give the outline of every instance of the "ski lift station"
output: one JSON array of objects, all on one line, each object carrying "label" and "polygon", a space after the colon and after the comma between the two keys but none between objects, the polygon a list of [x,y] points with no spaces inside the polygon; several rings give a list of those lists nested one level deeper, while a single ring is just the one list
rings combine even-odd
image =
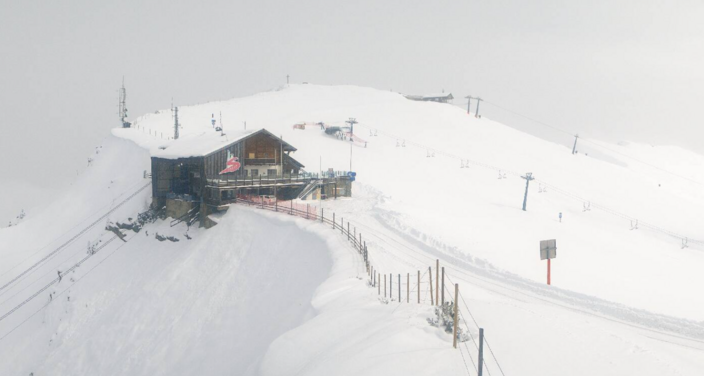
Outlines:
[{"label": "ski lift station", "polygon": [[265,129],[260,129],[243,133],[233,138],[210,132],[175,140],[151,154],[153,202],[155,208],[166,208],[166,216],[183,220],[198,216],[206,227],[210,227],[207,218],[210,214],[225,210],[240,197],[249,196],[266,196],[281,200],[351,197],[351,183],[355,178],[347,174],[332,172],[321,174],[311,174],[302,170],[305,166],[290,155],[298,149]]}]

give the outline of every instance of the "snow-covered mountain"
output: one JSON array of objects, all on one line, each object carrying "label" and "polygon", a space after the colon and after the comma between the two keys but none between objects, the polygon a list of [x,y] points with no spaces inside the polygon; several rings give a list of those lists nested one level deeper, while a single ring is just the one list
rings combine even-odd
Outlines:
[{"label": "snow-covered mountain", "polygon": [[[329,169],[357,171],[352,199],[323,201],[323,209],[348,219],[365,237],[375,269],[395,275],[427,270],[438,258],[462,291],[470,334],[477,336],[475,321],[486,331],[494,358],[485,354],[490,373],[550,375],[581,374],[695,375],[704,368],[704,300],[696,288],[704,283],[704,236],[701,212],[704,207],[704,157],[675,147],[599,143],[598,153],[572,155],[569,147],[550,143],[485,118],[477,119],[456,106],[407,100],[397,93],[350,86],[293,85],[245,98],[179,107],[180,138],[172,141],[173,119],[169,109],[135,119],[131,129],[115,129],[97,151],[93,163],[74,185],[41,212],[0,233],[0,374],[68,375],[251,374],[271,375],[376,374],[462,374],[478,354],[471,341],[464,353],[452,348],[452,336],[426,322],[433,314],[431,306],[382,302],[367,284],[365,268],[344,237],[321,224],[234,204],[216,227],[209,230],[169,225],[169,220],[146,224],[140,233],[130,232],[124,243],[104,230],[106,222],[126,222],[148,208],[151,198],[144,172],[150,169],[150,154],[183,148],[201,139],[216,143],[263,127],[299,148],[294,157],[312,172]],[[329,136],[315,126],[295,130],[293,124],[322,122],[343,127],[349,118],[356,118],[356,143]],[[552,264],[552,286],[545,286],[546,264],[539,259],[538,244],[543,239],[557,239],[558,253]],[[51,281],[95,250],[99,251],[44,290]],[[521,210],[528,171],[533,174],[525,212]],[[226,136],[218,136],[210,122],[221,117]],[[155,234],[178,237],[180,242],[158,242]]]}]

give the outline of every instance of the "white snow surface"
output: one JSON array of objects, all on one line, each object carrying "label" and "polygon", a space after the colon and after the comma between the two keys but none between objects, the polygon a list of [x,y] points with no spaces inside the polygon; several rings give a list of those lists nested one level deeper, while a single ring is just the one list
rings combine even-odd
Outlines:
[{"label": "white snow surface", "polygon": [[[476,338],[475,320],[484,328],[498,362],[485,353],[491,374],[521,375],[699,375],[704,368],[704,299],[698,291],[704,280],[703,186],[704,157],[676,147],[623,143],[599,148],[606,159],[571,153],[567,147],[546,142],[486,118],[476,119],[455,106],[406,100],[401,94],[351,86],[293,85],[244,98],[179,107],[180,140],[170,140],[174,123],[168,110],[136,118],[133,129],[114,129],[87,171],[50,205],[13,227],[0,229],[0,287],[99,219],[98,223],[32,271],[0,291],[0,315],[4,315],[86,255],[86,242],[101,244],[113,236],[104,230],[105,221],[126,221],[149,206],[150,186],[105,218],[99,217],[148,182],[141,174],[150,168],[149,156],[197,155],[263,127],[299,148],[294,157],[311,170],[331,168],[357,171],[352,198],[323,202],[324,211],[348,219],[368,243],[372,264],[383,273],[415,275],[440,259],[452,281],[460,284],[464,320]],[[341,235],[320,223],[234,204],[213,230],[169,226],[169,220],[147,225],[139,234],[128,231],[127,243],[115,239],[79,267],[0,322],[0,374],[69,375],[81,374],[132,375],[246,374],[259,375],[390,375],[465,374],[472,363],[451,346],[451,337],[426,323],[433,310],[427,305],[383,301],[369,285],[361,260]],[[329,136],[316,127],[294,131],[293,123],[321,121],[341,126],[350,117],[357,118],[355,144]],[[557,238],[557,258],[552,263],[552,286],[545,286],[546,264],[539,260],[538,240]],[[527,171],[537,178],[530,183],[527,211],[521,211]],[[218,136],[209,120],[221,113],[226,137]],[[156,233],[179,237],[178,243],[156,241]],[[467,345],[476,362],[476,350],[470,341]]]}]

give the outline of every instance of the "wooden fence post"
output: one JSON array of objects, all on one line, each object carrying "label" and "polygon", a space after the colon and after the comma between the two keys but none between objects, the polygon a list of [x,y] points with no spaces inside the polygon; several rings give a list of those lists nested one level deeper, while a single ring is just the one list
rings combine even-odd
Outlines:
[{"label": "wooden fence post", "polygon": [[[439,266],[439,259],[436,259],[436,296],[435,294],[436,300],[436,305],[439,305],[439,271],[440,273]],[[431,283],[431,290],[432,288],[432,281]]]},{"label": "wooden fence post", "polygon": [[442,268],[442,273],[441,294],[441,304],[444,305],[445,300],[444,300],[445,282],[445,271],[443,266]]},{"label": "wooden fence post", "polygon": [[453,347],[457,349],[457,343],[458,311],[458,284],[455,284],[455,290],[454,311],[453,333]]},{"label": "wooden fence post", "polygon": [[367,258],[367,252],[366,247],[363,252],[363,255],[365,263],[366,271],[367,269],[368,274],[371,273],[371,266]]},{"label": "wooden fence post", "polygon": [[482,376],[483,372],[483,350],[484,334],[484,330],[483,328],[479,328],[479,339],[478,360],[478,376]]},{"label": "wooden fence post", "polygon": [[290,202],[290,215],[293,215],[293,198]]},{"label": "wooden fence post", "polygon": [[410,295],[410,273],[407,273],[407,303],[409,303]]},{"label": "wooden fence post", "polygon": [[349,242],[350,239],[350,225],[348,220],[347,231],[347,236]]},{"label": "wooden fence post", "polygon": [[398,298],[400,304],[402,302],[401,293],[401,274],[398,274]]},{"label": "wooden fence post", "polygon": [[393,294],[392,296],[393,288],[393,281],[392,274],[389,274],[389,296],[392,301],[393,298]]},{"label": "wooden fence post", "polygon": [[431,305],[436,305],[434,304],[433,295],[433,286],[432,271],[432,267],[429,267],[429,282],[430,282],[429,286],[431,302]]},{"label": "wooden fence post", "polygon": [[336,226],[335,219],[335,214],[333,211],[332,225],[333,231],[335,228],[335,224]]},{"label": "wooden fence post", "polygon": [[420,295],[421,283],[421,279],[420,270],[418,270],[417,273],[417,296],[418,304],[420,304],[420,299],[421,293]]},{"label": "wooden fence post", "polygon": [[387,277],[385,273],[384,278],[384,292],[385,292],[384,296],[386,299],[387,294],[386,287],[387,283],[386,282]]},{"label": "wooden fence post", "polygon": [[306,205],[306,219],[309,219],[309,206],[311,205],[307,204]]},{"label": "wooden fence post", "polygon": [[321,205],[321,223],[325,222],[324,221],[324,210]]},{"label": "wooden fence post", "polygon": [[378,279],[377,277],[378,283],[378,295],[380,295],[381,287],[381,282],[380,273],[377,272]]}]

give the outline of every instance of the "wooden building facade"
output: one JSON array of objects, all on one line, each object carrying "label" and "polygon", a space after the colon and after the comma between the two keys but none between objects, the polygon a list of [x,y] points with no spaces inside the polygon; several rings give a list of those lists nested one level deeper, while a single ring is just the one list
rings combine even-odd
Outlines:
[{"label": "wooden building facade", "polygon": [[[152,156],[152,174],[153,204],[162,208],[168,199],[178,199],[182,201],[199,202],[220,201],[220,198],[209,197],[207,187],[225,181],[253,179],[260,177],[282,177],[297,175],[304,166],[289,155],[297,149],[265,129],[261,129],[224,145],[213,151],[208,151],[199,156],[167,157]],[[223,173],[229,166],[228,161],[239,164],[239,168]]]}]

